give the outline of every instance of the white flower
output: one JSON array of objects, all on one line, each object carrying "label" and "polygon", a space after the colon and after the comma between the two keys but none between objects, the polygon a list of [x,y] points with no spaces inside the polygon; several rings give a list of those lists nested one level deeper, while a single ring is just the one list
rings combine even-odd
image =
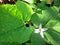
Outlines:
[{"label": "white flower", "polygon": [[35,33],[40,33],[41,37],[44,38],[44,31],[49,30],[46,28],[42,28],[42,24],[41,23],[38,29],[35,29]]}]

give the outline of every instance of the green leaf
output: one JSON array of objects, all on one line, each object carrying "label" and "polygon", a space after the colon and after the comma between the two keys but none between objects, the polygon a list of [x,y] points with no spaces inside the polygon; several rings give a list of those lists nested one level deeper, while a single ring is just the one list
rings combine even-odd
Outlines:
[{"label": "green leaf", "polygon": [[37,27],[40,23],[40,19],[36,13],[32,15],[31,20],[35,27]]},{"label": "green leaf", "polygon": [[47,36],[48,41],[49,41],[54,45],[60,45],[60,22],[56,20],[50,20],[46,25],[46,26],[48,29],[45,34],[46,38]]},{"label": "green leaf", "polygon": [[33,27],[29,27],[29,28],[22,26],[24,27],[20,27],[14,30],[10,31],[9,31],[5,33],[0,34],[0,42],[11,42],[9,43],[13,42],[17,42],[21,44],[22,43],[27,41],[27,39],[28,41],[33,31]]},{"label": "green leaf", "polygon": [[[4,6],[0,7],[0,33],[2,33],[6,32],[10,30],[10,31],[16,29],[18,27],[22,26],[23,24],[22,20],[21,20],[16,16],[14,16],[13,12],[11,15],[11,12],[10,12],[8,7],[12,7],[7,5],[6,4],[7,7]],[[11,11],[13,11],[12,9]],[[14,13],[15,13],[15,12],[14,11]]]},{"label": "green leaf", "polygon": [[33,35],[32,33],[31,41],[31,45],[44,45],[45,44],[45,40],[41,37],[39,33],[36,34],[35,32]]},{"label": "green leaf", "polygon": [[60,17],[58,15],[57,9],[58,11],[57,7],[54,6],[50,8],[47,7],[45,10],[42,10],[42,14],[38,15],[40,19],[40,21],[43,25],[43,26],[47,24],[50,19],[54,19],[59,21]]},{"label": "green leaf", "polygon": [[23,21],[29,21],[33,12],[31,7],[27,4],[23,2],[19,1],[21,2],[17,2],[16,5],[19,12],[20,12],[23,19]]},{"label": "green leaf", "polygon": [[[30,37],[34,29],[33,27],[26,27],[24,26],[24,23],[21,17],[20,17],[23,12],[22,13],[21,12],[19,13],[19,11],[18,8],[16,7],[16,5],[9,5],[8,3],[7,5],[2,5],[2,6],[0,6],[0,42],[2,42],[2,43],[8,43],[9,42],[9,43],[13,43],[14,42],[14,43],[16,42],[21,44],[21,43],[24,43],[25,41],[29,40]],[[29,18],[30,19],[30,17],[29,16],[31,16],[31,14],[30,11],[28,11],[28,9],[27,9],[27,14],[29,14],[29,15],[27,19]],[[24,5],[25,3],[21,2]],[[29,8],[29,6],[26,7]],[[28,5],[26,4],[26,5]],[[29,10],[31,10],[29,9]],[[25,8],[24,8],[25,9]],[[22,10],[21,10],[22,11]],[[26,10],[25,10],[26,11]],[[26,20],[27,21],[27,20]]]}]

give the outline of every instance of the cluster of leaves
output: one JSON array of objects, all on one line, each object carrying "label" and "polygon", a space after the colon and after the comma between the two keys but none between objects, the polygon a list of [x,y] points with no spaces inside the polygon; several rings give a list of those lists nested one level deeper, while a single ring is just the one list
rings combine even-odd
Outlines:
[{"label": "cluster of leaves", "polygon": [[[0,5],[0,45],[60,45],[60,17],[59,8],[60,4],[59,6],[60,2],[60,0],[21,0],[23,1],[18,0],[15,4],[15,1],[13,6],[13,3],[11,6],[11,3],[7,4],[6,3],[2,5]],[[35,34],[37,33],[34,33],[35,29],[39,27],[39,26],[41,22],[42,26],[47,28],[49,29],[45,32],[44,33],[44,38],[41,37],[39,33]]]}]

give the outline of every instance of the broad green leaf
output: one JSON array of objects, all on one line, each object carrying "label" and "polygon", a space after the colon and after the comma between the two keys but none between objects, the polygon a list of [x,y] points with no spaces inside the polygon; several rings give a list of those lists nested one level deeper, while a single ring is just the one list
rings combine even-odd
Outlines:
[{"label": "broad green leaf", "polygon": [[[16,5],[9,5],[7,4],[7,5],[2,5],[2,6],[0,6],[0,42],[2,42],[2,43],[8,43],[9,42],[9,43],[13,43],[14,42],[14,43],[17,42],[17,43],[22,43],[26,41],[29,40],[30,37],[34,29],[33,29],[33,27],[25,27],[22,18],[20,16],[24,16],[20,14],[24,13],[24,12],[21,13],[21,12],[19,12],[18,8],[16,7]],[[30,14],[30,11],[28,11],[28,9],[27,9],[27,11],[29,15],[27,19],[29,18],[30,19],[30,17],[29,17],[31,14]],[[25,4],[25,3],[21,2],[22,4]],[[27,8],[30,8],[27,6]],[[27,4],[26,4],[27,5]],[[25,8],[24,8],[25,9]],[[21,11],[22,11],[22,10]],[[26,11],[26,10],[25,10]],[[27,20],[26,21],[27,21]]]},{"label": "broad green leaf", "polygon": [[50,20],[46,25],[46,26],[48,29],[45,34],[46,38],[47,36],[48,41],[49,41],[54,45],[60,45],[60,21],[54,20]]},{"label": "broad green leaf", "polygon": [[[11,15],[11,12],[10,12],[8,7],[8,9],[4,9],[7,7],[2,7],[4,6],[0,7],[0,33],[2,33],[6,32],[10,30],[10,31],[16,29],[18,27],[22,26],[23,24],[22,20],[21,20],[16,16],[14,16],[13,12]],[[10,10],[12,11],[14,10]],[[8,6],[8,5],[7,4],[7,6]],[[9,5],[9,7],[10,7],[10,6]],[[14,13],[15,13],[15,12],[14,11]]]},{"label": "broad green leaf", "polygon": [[31,7],[27,4],[23,2],[19,1],[21,2],[17,2],[16,4],[16,8],[17,7],[19,12],[20,12],[23,19],[23,21],[29,21],[33,12]]},{"label": "broad green leaf", "polygon": [[[7,4],[2,6],[3,9],[8,11],[11,15],[16,16],[21,20],[23,21],[23,19],[21,15],[21,12],[19,12],[17,7],[15,6],[17,5],[11,5]],[[13,10],[13,11],[12,12],[12,10]]]},{"label": "broad green leaf", "polygon": [[17,29],[10,31],[9,31],[5,33],[0,34],[0,42],[9,42],[9,43],[13,42],[17,42],[21,44],[22,43],[27,41],[27,39],[28,41],[33,31],[33,27],[28,27],[28,28],[24,26],[22,27],[18,27]]},{"label": "broad green leaf", "polygon": [[39,33],[38,34],[34,33],[33,35],[32,33],[31,41],[31,45],[44,45],[45,44],[45,40],[41,37]]}]

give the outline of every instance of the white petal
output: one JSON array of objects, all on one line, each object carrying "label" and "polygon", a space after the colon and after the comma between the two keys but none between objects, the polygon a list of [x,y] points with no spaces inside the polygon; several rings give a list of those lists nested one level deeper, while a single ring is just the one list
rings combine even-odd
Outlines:
[{"label": "white petal", "polygon": [[40,24],[39,27],[40,30],[42,28],[42,24]]},{"label": "white petal", "polygon": [[43,31],[49,30],[46,28],[42,28],[44,29],[40,29]]},{"label": "white petal", "polygon": [[40,32],[39,29],[35,29],[35,32],[33,33],[39,33]]},{"label": "white petal", "polygon": [[42,38],[44,38],[44,34],[41,30],[40,34]]}]

